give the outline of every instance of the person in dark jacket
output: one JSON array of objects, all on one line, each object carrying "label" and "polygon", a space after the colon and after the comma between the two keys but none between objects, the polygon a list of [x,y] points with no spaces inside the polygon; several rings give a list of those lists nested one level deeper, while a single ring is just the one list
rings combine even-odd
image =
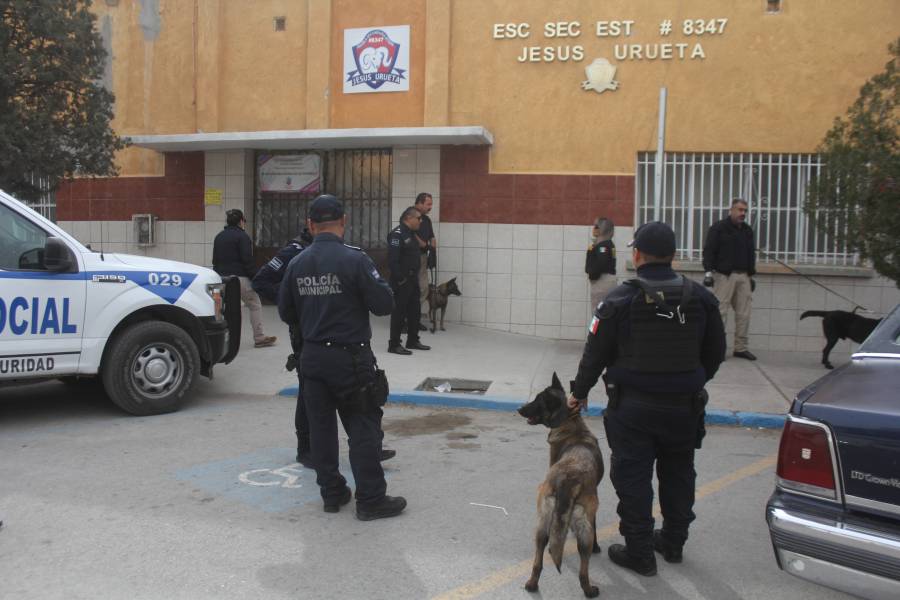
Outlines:
[{"label": "person in dark jacket", "polygon": [[728,216],[710,226],[703,249],[704,285],[712,288],[718,300],[722,321],[727,323],[727,314],[729,306],[733,308],[735,316],[734,356],[750,360],[757,360],[748,348],[748,336],[752,305],[752,294],[755,289],[755,283],[752,278],[755,274],[755,245],[753,229],[746,223],[748,207],[747,201],[738,198],[733,200]]},{"label": "person in dark jacket", "polygon": [[[394,293],[395,305],[391,316],[388,352],[401,355],[411,355],[410,350],[430,350],[429,346],[422,344],[419,338],[420,310],[419,274],[421,263],[421,252],[415,234],[421,222],[421,214],[413,205],[405,209],[401,215],[400,224],[389,233],[387,240],[391,287]],[[401,344],[401,330],[405,323],[407,327],[407,338],[406,349]]]},{"label": "person in dark jacket", "polygon": [[[428,306],[427,301],[429,290],[429,285],[436,282],[429,282],[428,270],[436,268],[436,248],[437,244],[432,222],[429,215],[433,206],[433,199],[431,194],[423,192],[417,195],[414,205],[419,212],[421,217],[419,228],[415,233],[416,239],[421,251],[421,263],[418,276],[421,310],[420,315],[427,315]],[[425,331],[426,327],[420,322],[419,331]]]},{"label": "person in dark jacket", "polygon": [[254,338],[254,347],[259,348],[275,345],[277,337],[264,335],[261,313],[261,304],[258,294],[252,289],[251,280],[256,270],[253,258],[251,238],[244,230],[246,222],[244,215],[240,209],[231,209],[226,212],[226,226],[214,239],[212,262],[214,270],[221,276],[237,276],[240,282],[241,298],[248,309]]},{"label": "person in dark jacket", "polygon": [[595,220],[592,232],[592,240],[586,252],[585,271],[589,278],[591,310],[594,310],[597,306],[616,285],[616,255],[615,246],[612,240],[614,233],[614,224],[611,219],[599,217]]},{"label": "person in dark jacket", "polygon": [[273,303],[277,303],[279,289],[288,265],[293,258],[312,243],[312,236],[308,228],[304,227],[300,235],[289,242],[269,261],[256,272],[251,282],[253,290],[262,298]]},{"label": "person in dark jacket", "polygon": [[[655,550],[669,562],[680,562],[690,523],[695,519],[693,508],[695,493],[694,453],[704,434],[705,384],[714,377],[725,355],[725,336],[715,296],[702,286],[675,273],[670,266],[675,252],[675,233],[665,223],[651,222],[637,229],[631,247],[637,276],[614,289],[596,308],[569,401],[569,408],[586,407],[588,394],[602,373],[609,401],[603,419],[611,454],[610,477],[619,499],[617,510],[625,545],[615,544],[608,549],[612,562],[646,576],[657,574]],[[655,462],[659,487],[659,497],[663,519],[662,528],[654,531],[652,481]]]},{"label": "person in dark jacket", "polygon": [[312,459],[326,512],[336,512],[351,499],[353,494],[339,470],[337,422],[338,415],[348,435],[350,462],[356,485],[356,515],[362,521],[396,516],[406,507],[405,498],[386,496],[386,482],[380,462],[383,434],[381,427],[382,406],[387,396],[386,380],[380,380],[370,342],[372,333],[368,314],[388,315],[393,307],[393,294],[369,257],[360,249],[342,244],[346,221],[341,203],[333,195],[321,195],[309,207],[309,225],[315,241],[289,264],[279,296],[279,314],[282,320],[297,332],[302,348],[300,362],[303,393],[310,424]]}]

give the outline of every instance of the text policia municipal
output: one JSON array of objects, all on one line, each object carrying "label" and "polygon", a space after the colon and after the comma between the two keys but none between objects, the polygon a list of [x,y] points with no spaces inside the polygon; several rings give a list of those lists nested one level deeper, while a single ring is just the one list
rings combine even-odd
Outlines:
[{"label": "text policia municipal", "polygon": [[[613,55],[616,60],[691,60],[707,58],[701,42],[690,39],[703,36],[723,35],[728,21],[728,18],[687,19],[677,22],[665,18],[651,27],[662,39],[674,34],[689,38],[689,41],[668,41],[644,43],[626,43],[639,29],[635,20],[618,20],[596,21],[592,27],[597,38],[614,38],[623,42],[614,44]],[[539,36],[551,40],[573,40],[581,36],[584,29],[580,21],[548,21],[537,31],[528,23],[497,23],[492,25],[492,38],[496,40],[524,40]],[[578,44],[557,43],[556,45],[527,45],[522,47],[516,56],[517,62],[579,62],[585,59],[585,46]]]}]

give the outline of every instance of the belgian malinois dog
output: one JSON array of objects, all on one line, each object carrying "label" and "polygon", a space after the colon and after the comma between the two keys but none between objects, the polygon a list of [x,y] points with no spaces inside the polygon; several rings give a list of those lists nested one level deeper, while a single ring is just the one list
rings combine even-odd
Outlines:
[{"label": "belgian malinois dog", "polygon": [[848,338],[857,343],[862,343],[882,320],[863,317],[856,314],[858,306],[851,312],[841,310],[825,311],[804,311],[800,317],[801,320],[807,317],[822,317],[823,334],[826,338],[826,344],[822,356],[822,364],[828,369],[834,369],[829,360],[830,352],[839,340]]},{"label": "belgian malinois dog", "polygon": [[599,588],[590,584],[588,571],[591,554],[601,552],[596,540],[596,513],[598,506],[597,487],[604,474],[604,465],[597,439],[591,432],[578,411],[571,411],[566,404],[566,394],[555,372],[551,385],[538,394],[533,401],[519,408],[518,413],[527,419],[530,425],[542,424],[549,428],[548,442],[550,446],[550,467],[545,480],[538,488],[537,506],[538,520],[535,535],[535,556],[531,576],[524,588],[532,593],[538,590],[538,583],[543,567],[543,554],[549,542],[549,552],[556,568],[560,571],[564,545],[569,529],[575,535],[580,558],[579,581],[585,596],[591,598],[598,596]]},{"label": "belgian malinois dog", "polygon": [[430,332],[435,334],[436,326],[436,317],[437,309],[440,309],[440,330],[445,332],[444,323],[444,317],[448,300],[450,295],[461,296],[461,292],[456,284],[456,279],[455,277],[444,283],[436,286],[430,284],[427,299],[429,306],[429,315],[432,326]]}]

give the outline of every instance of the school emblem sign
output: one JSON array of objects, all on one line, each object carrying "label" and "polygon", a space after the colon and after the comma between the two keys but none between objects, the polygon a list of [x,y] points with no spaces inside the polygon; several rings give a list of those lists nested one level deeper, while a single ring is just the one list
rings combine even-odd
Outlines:
[{"label": "school emblem sign", "polygon": [[405,91],[409,91],[409,26],[392,26],[344,30],[344,69],[345,77],[343,89],[344,93],[363,93]]}]

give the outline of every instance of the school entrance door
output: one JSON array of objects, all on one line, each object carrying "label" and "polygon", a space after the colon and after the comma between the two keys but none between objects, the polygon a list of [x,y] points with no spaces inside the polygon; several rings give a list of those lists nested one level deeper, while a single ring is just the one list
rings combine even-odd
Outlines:
[{"label": "school entrance door", "polygon": [[[345,243],[363,248],[373,259],[381,272],[386,273],[387,251],[386,238],[391,228],[392,150],[388,149],[338,150],[315,152],[257,152],[255,159],[254,204],[255,258],[258,265],[264,264],[291,239],[299,235],[306,222],[309,204],[320,193],[331,193],[342,201],[347,218],[347,228],[344,239]],[[319,161],[319,186],[310,184],[307,190],[285,191],[284,182],[272,184],[269,171],[262,167],[272,156],[304,156],[311,159],[304,162],[314,165],[316,156]]]}]

